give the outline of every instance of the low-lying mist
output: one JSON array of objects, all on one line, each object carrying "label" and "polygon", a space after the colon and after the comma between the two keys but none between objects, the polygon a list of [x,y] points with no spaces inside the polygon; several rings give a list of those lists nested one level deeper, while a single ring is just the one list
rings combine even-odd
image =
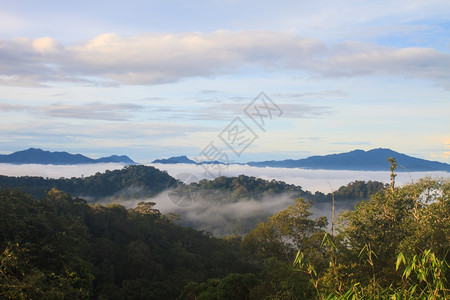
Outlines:
[{"label": "low-lying mist", "polygon": [[51,165],[29,164],[20,164],[22,165],[0,163],[0,175],[13,176],[35,176],[53,178],[57,179],[62,177],[67,178],[84,176],[85,177],[93,175],[99,172],[101,173],[110,170],[122,169],[125,164],[117,163],[102,163],[88,164],[66,165]]},{"label": "low-lying mist", "polygon": [[[128,208],[135,208],[139,202],[155,202],[155,208],[165,215],[172,213],[180,216],[177,222],[181,225],[190,227],[197,230],[202,230],[210,232],[217,236],[240,235],[246,234],[260,222],[266,221],[271,216],[291,205],[295,205],[296,194],[289,192],[265,196],[258,199],[242,198],[238,201],[234,201],[226,199],[216,200],[212,199],[211,195],[219,191],[202,191],[209,194],[205,195],[200,192],[196,194],[197,199],[189,199],[190,205],[180,204],[177,199],[173,199],[172,194],[173,190],[168,190],[154,197],[142,199],[143,198],[126,198],[117,195],[95,202],[105,205],[109,203],[116,203],[124,206]],[[312,202],[311,210],[313,219],[322,216],[326,216],[331,224],[332,204],[327,202]],[[356,201],[341,201],[336,203],[336,215],[342,211],[353,207]],[[126,194],[130,191],[123,191],[122,195]]]},{"label": "low-lying mist", "polygon": [[[288,193],[279,195],[267,196],[260,199],[253,199],[243,198],[236,202],[221,202],[213,201],[208,197],[197,195],[198,198],[193,200],[192,205],[181,206],[176,204],[176,200],[171,199],[171,191],[166,191],[155,197],[144,199],[121,199],[115,198],[113,202],[123,205],[128,208],[135,208],[139,202],[143,201],[147,202],[150,201],[155,203],[155,208],[165,215],[169,213],[174,213],[180,217],[179,222],[181,225],[186,226],[199,230],[204,230],[219,236],[230,235],[234,234],[241,235],[246,233],[256,226],[259,222],[267,220],[268,217],[289,206],[295,204],[295,197]],[[105,204],[112,201],[105,199],[99,203]]]}]

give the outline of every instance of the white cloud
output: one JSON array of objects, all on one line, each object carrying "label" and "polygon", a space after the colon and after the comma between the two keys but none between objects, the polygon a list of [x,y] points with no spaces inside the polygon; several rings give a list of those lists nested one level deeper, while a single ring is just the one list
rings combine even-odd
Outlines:
[{"label": "white cloud", "polygon": [[49,37],[45,37],[37,39],[36,39],[32,41],[32,48],[36,51],[42,53],[56,53],[60,51],[61,47],[59,43],[53,39]]},{"label": "white cloud", "polygon": [[43,113],[49,116],[61,118],[89,119],[98,120],[123,121],[127,120],[130,116],[132,112],[144,108],[138,105],[125,103],[117,104],[90,103],[86,105],[83,105],[53,104],[48,106],[43,109]]},{"label": "white cloud", "polygon": [[273,70],[295,70],[325,77],[346,77],[374,75],[411,77],[425,79],[444,86],[450,86],[450,54],[427,48],[410,47],[402,48],[385,47],[365,43],[345,42],[329,47],[322,40],[300,37],[286,33],[263,31],[218,31],[210,33],[191,32],[176,34],[148,34],[129,36],[120,36],[114,33],[102,34],[85,43],[63,47],[56,41],[48,37],[34,40],[24,39],[0,39],[0,84],[41,84],[61,81],[109,84],[114,81],[123,84],[154,84],[171,82],[192,77],[205,77],[240,72],[246,67],[267,68]]},{"label": "white cloud", "polygon": [[447,53],[442,53],[430,48],[407,48],[399,49],[384,47],[371,47],[367,45],[358,43],[345,43],[336,48],[335,53],[331,55],[329,60],[325,61],[323,65],[316,65],[319,67],[318,72],[325,76],[351,76],[379,74],[384,75],[402,75],[407,77],[424,78],[443,83],[448,81],[450,66],[450,55]]},{"label": "white cloud", "polygon": [[54,117],[59,118],[66,118],[94,120],[126,121],[133,113],[144,108],[140,105],[124,103],[112,104],[101,103],[99,102],[89,103],[82,105],[76,105],[56,103],[43,106],[25,105],[2,103],[0,101],[0,112],[4,111],[8,112],[17,111],[26,111],[37,115]]},{"label": "white cloud", "polygon": [[114,163],[106,163],[78,165],[50,165],[28,164],[20,165],[0,163],[0,175],[15,176],[36,176],[54,178],[59,178],[63,177],[68,178],[74,177],[89,176],[93,175],[98,172],[102,172],[109,170],[122,169],[124,164]]}]

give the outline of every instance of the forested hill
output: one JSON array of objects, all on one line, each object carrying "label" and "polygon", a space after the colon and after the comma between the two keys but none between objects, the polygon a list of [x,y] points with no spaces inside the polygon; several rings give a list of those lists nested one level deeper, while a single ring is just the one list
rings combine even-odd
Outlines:
[{"label": "forested hill", "polygon": [[341,215],[342,222],[335,223],[336,231],[325,233],[326,220],[322,217],[312,217],[310,204],[300,198],[294,203],[261,222],[243,237],[214,238],[210,234],[175,225],[176,215],[163,216],[150,202],[142,202],[130,210],[118,204],[95,205],[53,189],[40,199],[35,199],[19,190],[0,189],[0,299],[176,299],[180,300],[211,299],[449,299],[448,279],[450,270],[448,266],[450,198],[450,183],[448,179],[434,180],[427,178],[406,186],[385,189]]},{"label": "forested hill", "polygon": [[231,272],[251,272],[256,269],[243,261],[239,252],[239,239],[216,239],[205,233],[176,225],[153,208],[151,203],[140,203],[135,209],[128,209],[115,203],[107,206],[89,205],[81,199],[75,199],[64,193],[53,189],[41,199],[35,199],[18,190],[0,189],[0,299],[176,299],[188,281],[204,281],[210,278],[220,278]]},{"label": "forested hill", "polygon": [[139,198],[150,197],[154,196],[175,184],[176,180],[165,172],[149,166],[137,165],[129,165],[120,170],[107,171],[87,177],[78,177],[54,179],[39,177],[26,176],[22,177],[16,177],[0,176],[0,188],[21,188],[28,193],[38,198],[42,197],[48,191],[52,188],[56,188],[65,192],[73,196],[82,197],[86,197],[91,200],[107,197],[116,196]]},{"label": "forested hill", "polygon": [[[324,194],[319,192],[313,194],[308,191],[304,191],[301,187],[280,181],[263,179],[241,175],[237,177],[219,177],[213,180],[205,180],[187,185],[179,185],[175,192],[179,194],[179,199],[192,200],[195,204],[186,200],[186,206],[183,202],[179,202],[179,208],[171,208],[171,211],[179,215],[181,224],[199,230],[206,230],[218,236],[224,236],[232,234],[239,235],[244,235],[262,221],[266,221],[269,216],[294,204],[297,198],[301,198],[311,202],[316,211],[324,211],[326,215],[330,212],[333,194],[337,210],[352,209],[356,202],[369,199],[371,195],[384,191],[385,187],[384,183],[373,181],[356,181],[341,187],[333,193]],[[193,200],[190,195],[196,195]]]},{"label": "forested hill", "polygon": [[[202,180],[197,183],[192,183],[188,186],[183,188],[194,188],[202,191],[202,196],[210,201],[234,203],[244,200],[255,200],[262,199],[266,197],[274,197],[278,195],[288,195],[293,199],[300,197],[315,202],[332,201],[332,193],[325,194],[320,192],[311,193],[302,189],[302,187],[275,180],[267,180],[244,175],[240,175],[236,177],[227,177],[223,176],[210,180]],[[357,180],[346,185],[333,192],[333,195],[336,201],[355,200],[363,200],[367,199],[372,195],[385,189],[385,184],[377,181],[370,181],[366,182]]]},{"label": "forested hill", "polygon": [[[84,197],[88,200],[93,201],[108,197],[116,199],[152,197],[169,188],[179,187],[177,192],[186,193],[191,189],[201,190],[203,199],[217,203],[222,202],[231,203],[246,200],[259,200],[265,197],[288,194],[294,199],[300,197],[313,201],[331,201],[331,193],[325,194],[318,192],[313,193],[304,190],[299,186],[288,184],[282,181],[268,180],[242,175],[235,177],[219,177],[212,180],[205,180],[185,186],[167,173],[151,166],[131,165],[119,170],[107,171],[87,177],[78,177],[54,179],[32,176],[15,177],[0,175],[0,188],[20,188],[31,195],[38,198],[46,194],[50,189],[55,188],[76,197]],[[384,183],[372,181],[367,182],[361,181],[356,181],[338,189],[334,194],[336,200],[345,200],[352,199],[363,200],[380,191],[384,188]]]},{"label": "forested hill", "polygon": [[210,180],[202,180],[197,183],[193,183],[188,187],[202,190],[202,195],[210,201],[221,202],[227,202],[231,203],[238,202],[244,199],[249,200],[258,200],[268,196],[274,196],[287,193],[292,195],[293,198],[304,197],[311,199],[312,195],[311,193],[302,189],[302,187],[286,183],[282,181],[271,180],[267,180],[250,176],[242,175],[235,177],[227,177],[223,176]]},{"label": "forested hill", "polygon": [[[268,180],[242,175],[235,177],[219,177],[213,180],[205,180],[187,185],[177,181],[166,173],[152,167],[139,165],[125,167],[121,170],[108,171],[84,178],[56,179],[47,179],[40,177],[14,177],[0,176],[0,189],[11,188],[19,188],[37,198],[42,198],[54,187],[75,197],[80,197],[92,203],[118,203],[131,208],[135,206],[138,201],[155,201],[157,208],[166,214],[171,213],[177,214],[181,225],[210,232],[217,236],[238,235],[245,235],[260,222],[266,220],[271,215],[293,204],[298,197],[313,202],[313,206],[323,210],[331,211],[326,205],[332,204],[332,194],[313,193],[304,190],[298,186],[275,180]],[[356,202],[367,199],[372,195],[385,189],[384,183],[369,181],[370,182],[356,181],[338,189],[334,194],[337,209],[351,209]]]}]

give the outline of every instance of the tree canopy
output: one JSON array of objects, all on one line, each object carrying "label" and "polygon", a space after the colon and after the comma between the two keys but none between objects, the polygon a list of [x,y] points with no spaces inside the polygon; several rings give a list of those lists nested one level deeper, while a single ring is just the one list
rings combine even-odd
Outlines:
[{"label": "tree canopy", "polygon": [[[87,179],[61,179],[53,181],[33,177],[21,178],[3,177],[0,192],[0,298],[15,299],[373,299],[448,299],[450,232],[450,182],[448,178],[427,178],[402,186],[395,186],[394,159],[390,187],[376,182],[354,182],[327,195],[307,193],[297,186],[245,176],[229,178],[221,177],[211,181],[201,181],[192,185],[205,191],[206,203],[238,204],[249,199],[256,201],[262,197],[274,199],[286,193],[293,199],[290,205],[254,225],[244,237],[234,236],[218,238],[206,231],[199,231],[178,225],[180,218],[174,214],[165,215],[155,208],[155,201],[142,201],[132,208],[112,203],[105,206],[88,202],[55,188],[52,184],[75,189],[75,184]],[[104,187],[119,184],[108,193],[116,193],[121,188],[132,185],[148,188],[155,192],[174,183],[169,175],[152,168],[134,166],[120,171],[94,175],[85,187]],[[357,200],[363,198],[355,206],[340,215],[331,232],[327,230],[328,220],[324,217],[314,217],[311,211],[313,202]],[[4,188],[6,183],[30,183],[27,190],[34,191],[43,182],[38,199],[21,189]],[[177,184],[182,191],[191,186]]]}]

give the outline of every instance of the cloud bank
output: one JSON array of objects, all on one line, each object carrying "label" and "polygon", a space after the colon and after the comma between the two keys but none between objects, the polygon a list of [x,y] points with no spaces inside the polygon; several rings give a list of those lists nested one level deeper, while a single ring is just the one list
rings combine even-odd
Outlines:
[{"label": "cloud bank", "polygon": [[436,84],[450,89],[450,54],[426,47],[409,47],[401,48],[381,46],[358,42],[343,42],[331,46],[318,39],[299,37],[293,34],[265,31],[217,31],[209,33],[192,32],[173,34],[147,34],[123,36],[113,33],[101,34],[86,42],[69,45],[64,45],[49,37],[34,39],[22,38],[0,39],[0,85],[41,85],[53,82],[74,82],[99,85],[148,85],[173,82],[192,77],[208,77],[239,72],[245,68],[260,68],[272,70],[295,70],[323,77],[347,77],[377,75],[389,75],[430,80]]},{"label": "cloud bank", "polygon": [[96,102],[93,102],[82,105],[77,105],[58,103],[47,105],[36,106],[34,105],[16,105],[5,103],[0,103],[0,112],[4,112],[23,111],[41,116],[48,117],[76,119],[98,120],[121,121],[127,120],[135,111],[143,109],[143,106],[126,103],[111,104]]},{"label": "cloud bank", "polygon": [[123,169],[124,164],[114,163],[83,164],[77,165],[50,165],[28,164],[19,165],[11,164],[6,164],[0,163],[0,175],[13,176],[19,177],[20,176],[36,176],[54,178],[59,178],[63,177],[68,178],[85,176],[85,177],[93,175],[98,172],[104,173],[107,170]]}]

